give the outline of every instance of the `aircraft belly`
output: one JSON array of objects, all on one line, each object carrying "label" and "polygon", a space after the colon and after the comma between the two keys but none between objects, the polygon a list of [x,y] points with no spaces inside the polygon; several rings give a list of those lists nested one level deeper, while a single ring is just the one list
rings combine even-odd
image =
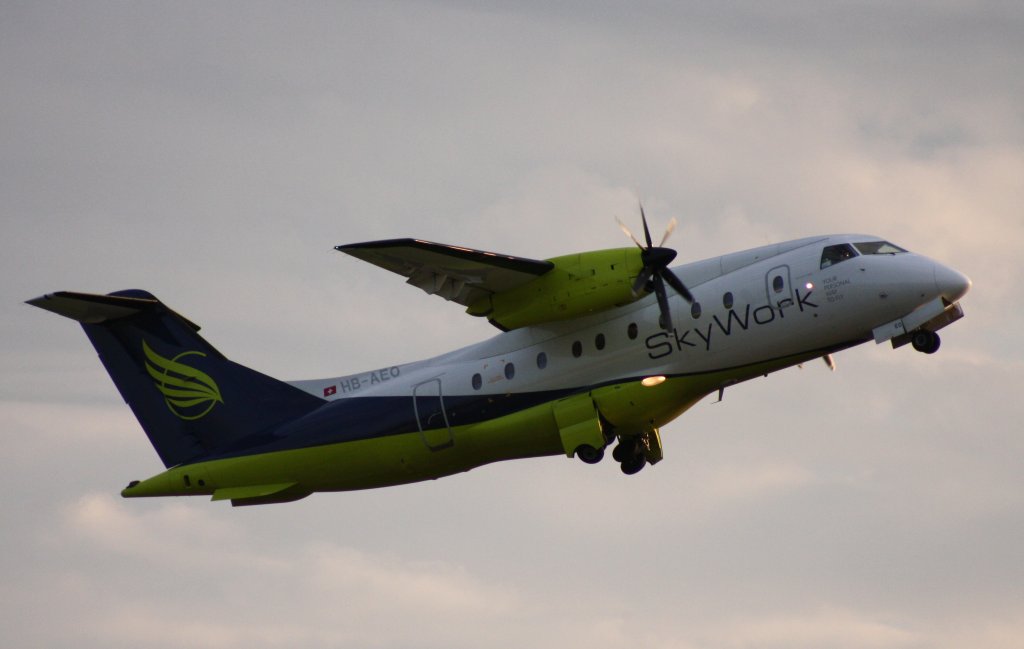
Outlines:
[{"label": "aircraft belly", "polygon": [[497,461],[558,454],[561,450],[549,407],[538,406],[525,411],[474,424],[451,427],[451,444],[442,448],[426,446],[420,431],[384,437],[269,454],[268,460],[281,462],[290,466],[289,474],[310,491],[347,491],[403,484],[444,477]]},{"label": "aircraft belly", "polygon": [[638,380],[594,389],[592,395],[602,416],[620,432],[632,433],[662,426],[680,415],[716,388],[713,379],[701,375],[671,378],[656,386],[644,387]]},{"label": "aircraft belly", "polygon": [[218,459],[174,468],[124,490],[121,495],[128,497],[187,495],[212,495],[216,499],[232,499],[235,504],[246,504],[243,496],[262,497],[287,488],[289,494],[367,489],[415,482],[443,477],[497,461],[560,454],[562,450],[550,403],[545,403],[519,412],[469,425],[452,427],[453,445],[440,449],[425,446],[420,430],[376,438]]}]

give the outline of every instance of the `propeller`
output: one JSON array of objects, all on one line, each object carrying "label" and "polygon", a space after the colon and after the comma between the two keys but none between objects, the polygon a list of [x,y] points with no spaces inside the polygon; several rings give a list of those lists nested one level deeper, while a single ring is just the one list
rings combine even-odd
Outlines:
[{"label": "propeller", "polygon": [[672,326],[669,303],[665,283],[670,286],[688,302],[693,303],[693,296],[686,287],[668,267],[677,255],[675,250],[663,246],[677,225],[677,221],[674,217],[670,222],[658,246],[653,246],[652,239],[642,203],[640,207],[646,246],[639,241],[622,221],[616,218],[621,229],[640,249],[643,266],[632,287],[633,295],[638,296],[643,291],[655,293],[659,306],[663,330],[672,331]]}]

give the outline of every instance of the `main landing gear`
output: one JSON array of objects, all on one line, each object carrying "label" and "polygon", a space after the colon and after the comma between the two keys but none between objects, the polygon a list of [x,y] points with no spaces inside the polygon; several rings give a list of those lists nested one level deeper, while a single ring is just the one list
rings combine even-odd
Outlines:
[{"label": "main landing gear", "polygon": [[633,475],[637,473],[645,467],[647,463],[647,459],[639,437],[629,437],[623,436],[613,451],[613,459],[620,463],[620,467],[622,472],[627,475]]},{"label": "main landing gear", "polygon": [[576,448],[575,454],[582,462],[589,464],[597,464],[604,458],[605,452],[604,447],[598,449],[588,444],[583,444]]},{"label": "main landing gear", "polygon": [[921,329],[913,333],[911,339],[911,343],[914,349],[920,352],[928,354],[933,354],[939,349],[941,341],[939,335],[934,332]]},{"label": "main landing gear", "polygon": [[[633,475],[639,472],[648,464],[654,464],[662,459],[662,452],[659,432],[655,429],[638,435],[624,435],[618,436],[618,443],[612,451],[612,458],[620,464],[621,471],[627,475]],[[597,464],[605,457],[605,448],[598,449],[586,444],[577,447],[575,454],[580,460],[588,464]],[[609,444],[615,440],[616,436],[612,435],[609,440]]]}]

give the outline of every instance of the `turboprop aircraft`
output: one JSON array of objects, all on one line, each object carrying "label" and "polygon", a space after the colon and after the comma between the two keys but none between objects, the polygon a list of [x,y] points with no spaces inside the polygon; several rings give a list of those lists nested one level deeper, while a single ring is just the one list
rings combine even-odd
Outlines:
[{"label": "turboprop aircraft", "polygon": [[144,290],[125,290],[104,295],[57,291],[28,302],[80,322],[119,391],[136,416],[167,469],[151,478],[132,482],[121,492],[124,497],[204,495],[239,506],[295,501],[316,492],[374,488],[439,478],[497,461],[563,454],[592,464],[601,461],[609,445],[624,474],[633,474],[664,457],[659,429],[705,397],[750,379],[822,357],[833,369],[832,353],[872,340],[933,354],[939,347],[938,330],[964,316],[958,301],[972,285],[964,274],[873,235],[816,236],[746,250],[669,268],[677,253],[663,244],[654,245],[641,207],[645,239],[634,246],[535,260],[412,239],[387,240],[336,246],[337,250],[404,276],[411,285],[465,307],[469,315],[487,318],[502,334],[430,359],[332,378],[283,382],[230,361],[197,334],[200,328]]}]

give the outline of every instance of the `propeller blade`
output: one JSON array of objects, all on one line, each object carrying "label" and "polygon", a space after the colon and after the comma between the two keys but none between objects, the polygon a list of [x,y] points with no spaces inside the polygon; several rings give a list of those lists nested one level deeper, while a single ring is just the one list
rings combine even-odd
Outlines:
[{"label": "propeller blade", "polygon": [[653,272],[649,267],[645,266],[638,275],[632,287],[632,292],[634,296],[638,296],[650,279]]},{"label": "propeller blade", "polygon": [[625,234],[642,250],[644,249],[643,245],[636,238],[625,224],[617,217],[615,217],[620,227]]},{"label": "propeller blade", "polygon": [[646,243],[647,243],[646,248],[649,249],[653,246],[652,241],[642,202],[641,202],[639,206],[640,208]]},{"label": "propeller blade", "polygon": [[678,224],[677,220],[674,216],[670,221],[666,229],[666,231],[658,247],[664,246],[664,245]]},{"label": "propeller blade", "polygon": [[653,278],[654,283],[654,287],[658,302],[660,311],[662,328],[666,331],[672,331],[673,327],[671,319],[670,307],[664,283],[660,274],[656,274]]},{"label": "propeller blade", "polygon": [[689,303],[693,303],[694,300],[692,295],[688,289],[670,269],[666,268],[662,270],[660,274],[669,285],[682,297]]},{"label": "propeller blade", "polygon": [[676,251],[663,246],[677,226],[678,222],[676,218],[671,219],[659,245],[654,248],[642,200],[639,204],[646,243],[646,247],[636,238],[625,224],[616,216],[616,220],[624,233],[640,248],[643,265],[631,288],[634,296],[639,296],[647,287],[649,283],[654,282],[652,288],[657,298],[661,315],[661,322],[666,331],[672,329],[670,306],[665,286],[666,282],[682,297],[688,302],[693,303],[693,296],[677,276],[668,269],[668,265],[676,256]]}]

